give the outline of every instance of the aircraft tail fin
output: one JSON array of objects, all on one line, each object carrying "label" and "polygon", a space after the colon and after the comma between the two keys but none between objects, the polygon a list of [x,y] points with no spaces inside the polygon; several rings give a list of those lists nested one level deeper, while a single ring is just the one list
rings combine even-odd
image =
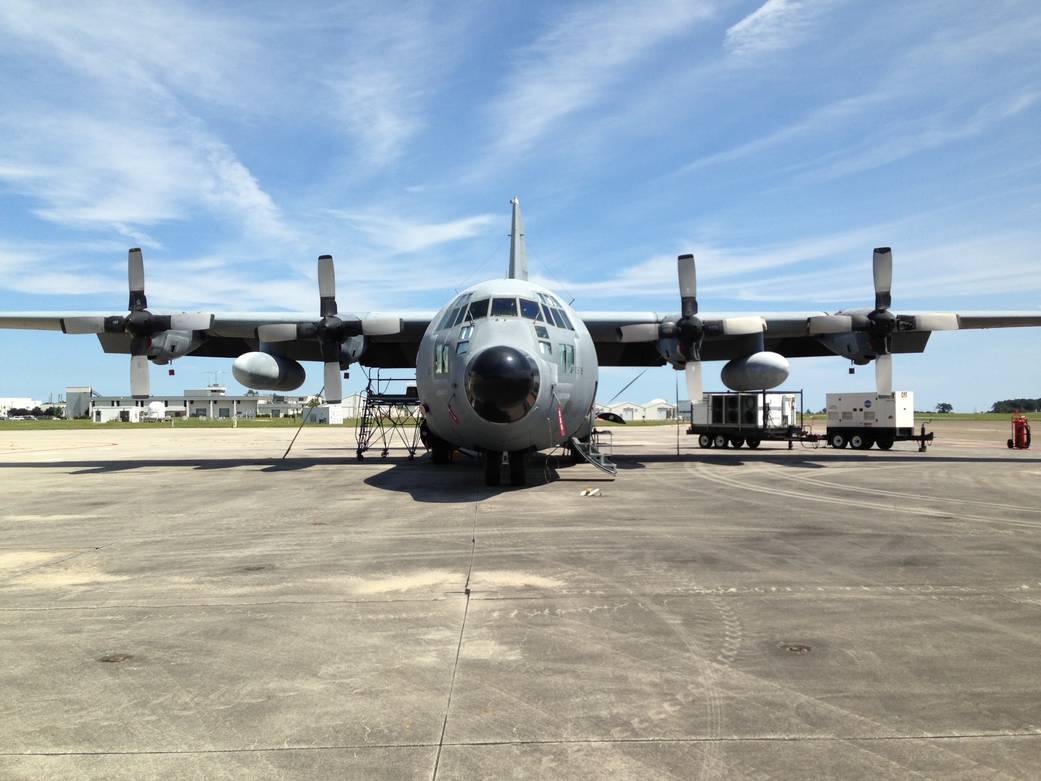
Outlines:
[{"label": "aircraft tail fin", "polygon": [[515,197],[511,202],[512,206],[512,217],[510,254],[508,278],[515,279],[528,280],[528,274],[526,249],[522,216],[518,198]]}]

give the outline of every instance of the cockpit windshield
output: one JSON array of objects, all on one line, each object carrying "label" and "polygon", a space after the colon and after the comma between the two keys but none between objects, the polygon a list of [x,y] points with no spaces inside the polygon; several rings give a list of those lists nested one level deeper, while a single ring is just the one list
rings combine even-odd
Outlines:
[{"label": "cockpit windshield", "polygon": [[492,298],[491,316],[517,316],[517,299],[513,298]]},{"label": "cockpit windshield", "polygon": [[564,312],[561,303],[550,295],[538,293],[539,300],[510,297],[496,297],[471,300],[471,294],[465,294],[457,298],[446,311],[437,327],[441,330],[486,317],[520,317],[564,329],[573,331],[574,327]]}]

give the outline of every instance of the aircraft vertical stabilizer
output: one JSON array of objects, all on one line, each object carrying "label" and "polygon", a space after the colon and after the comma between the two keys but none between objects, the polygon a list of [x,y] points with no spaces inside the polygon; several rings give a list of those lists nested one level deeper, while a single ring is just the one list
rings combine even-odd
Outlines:
[{"label": "aircraft vertical stabilizer", "polygon": [[511,202],[512,206],[512,218],[511,235],[510,256],[508,278],[524,280],[528,279],[527,259],[522,216],[519,203],[519,199],[515,197]]}]

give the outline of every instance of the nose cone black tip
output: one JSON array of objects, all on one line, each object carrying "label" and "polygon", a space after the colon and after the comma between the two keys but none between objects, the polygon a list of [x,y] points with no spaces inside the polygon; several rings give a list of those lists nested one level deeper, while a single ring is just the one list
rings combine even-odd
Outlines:
[{"label": "nose cone black tip", "polygon": [[472,359],[467,369],[466,390],[471,403],[480,416],[492,422],[511,422],[521,419],[530,409],[538,395],[539,379],[537,367],[523,352],[508,346],[496,346],[485,349]]}]

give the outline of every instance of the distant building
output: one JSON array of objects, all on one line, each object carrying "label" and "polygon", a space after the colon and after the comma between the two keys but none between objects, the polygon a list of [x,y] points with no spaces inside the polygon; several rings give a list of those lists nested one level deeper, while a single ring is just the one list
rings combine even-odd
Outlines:
[{"label": "distant building", "polygon": [[323,404],[313,408],[308,414],[308,422],[342,425],[345,421],[360,418],[364,404],[364,394],[356,393],[345,398],[338,404]]},{"label": "distant building", "polygon": [[676,420],[676,405],[661,399],[655,399],[643,404],[627,401],[622,401],[607,405],[600,405],[600,410],[617,414],[625,421],[665,421]]},{"label": "distant building", "polygon": [[7,418],[11,409],[22,409],[31,410],[35,408],[45,408],[44,402],[26,397],[0,397],[0,418]]},{"label": "distant building", "polygon": [[225,386],[211,385],[204,389],[186,389],[182,395],[152,396],[146,399],[136,399],[132,397],[92,395],[89,401],[89,417],[96,422],[107,422],[111,420],[121,420],[125,422],[136,422],[147,419],[151,420],[181,417],[225,419],[257,417],[260,397],[247,395],[237,396],[227,396]]},{"label": "distant building", "polygon": [[64,416],[67,419],[77,419],[90,417],[90,404],[91,400],[95,394],[93,390],[90,386],[70,386],[66,388],[66,402]]}]

